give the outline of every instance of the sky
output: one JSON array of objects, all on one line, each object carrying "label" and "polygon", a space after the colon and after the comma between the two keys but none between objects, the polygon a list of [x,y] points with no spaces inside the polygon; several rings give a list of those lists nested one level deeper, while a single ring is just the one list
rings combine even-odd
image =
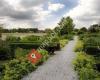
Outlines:
[{"label": "sky", "polygon": [[100,0],[0,0],[0,24],[4,24],[4,27],[7,28],[40,28],[38,29],[52,28],[56,27],[58,22],[60,21],[62,17],[65,17],[70,16],[73,20],[76,28],[87,27],[88,27],[92,24],[94,24],[100,22],[100,4],[99,6]]}]

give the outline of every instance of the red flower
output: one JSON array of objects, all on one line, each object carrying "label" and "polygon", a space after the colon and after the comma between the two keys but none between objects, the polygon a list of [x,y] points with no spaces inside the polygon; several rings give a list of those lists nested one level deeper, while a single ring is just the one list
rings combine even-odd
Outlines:
[{"label": "red flower", "polygon": [[42,58],[42,56],[39,52],[34,49],[32,49],[32,50],[28,55],[28,60],[35,64],[36,63]]}]

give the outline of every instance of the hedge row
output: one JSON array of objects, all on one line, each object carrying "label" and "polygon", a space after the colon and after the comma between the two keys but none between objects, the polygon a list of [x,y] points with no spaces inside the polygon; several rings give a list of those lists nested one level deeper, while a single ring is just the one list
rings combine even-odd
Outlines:
[{"label": "hedge row", "polygon": [[[36,49],[38,48],[43,44],[40,42],[33,42],[31,43],[27,42],[23,43],[25,42],[19,42],[21,43],[17,42],[19,43],[15,42],[13,43],[11,43],[10,46],[12,50],[12,51],[17,48],[19,47],[25,49],[34,49],[32,48]],[[52,53],[56,50],[59,50],[60,48],[60,44],[58,43],[49,43],[49,45],[45,46],[44,49],[45,49],[49,52]]]},{"label": "hedge row", "polygon": [[22,42],[18,43],[20,42],[16,43],[18,42],[13,42],[15,43],[10,43],[11,48],[16,49],[18,47],[25,49],[32,49],[32,48],[36,49],[42,44],[40,43],[35,43],[37,42],[33,43],[24,42],[26,43]]},{"label": "hedge row", "polygon": [[83,40],[84,42],[84,51],[88,54],[95,55],[96,56],[100,55],[100,36],[95,36],[97,37],[86,37],[88,38]]}]

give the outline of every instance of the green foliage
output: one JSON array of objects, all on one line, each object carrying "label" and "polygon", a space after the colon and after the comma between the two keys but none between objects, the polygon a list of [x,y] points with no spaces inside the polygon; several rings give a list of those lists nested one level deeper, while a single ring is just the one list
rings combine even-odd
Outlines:
[{"label": "green foliage", "polygon": [[42,53],[42,60],[41,58],[40,63],[42,63],[46,61],[48,59],[49,55],[48,51],[41,49],[38,50],[38,51],[41,55]]},{"label": "green foliage", "polygon": [[18,41],[16,42],[20,41],[20,37],[11,36],[7,36],[6,41],[9,42],[15,42]]},{"label": "green foliage", "polygon": [[32,48],[36,49],[42,44],[39,42],[12,42],[14,43],[10,43],[10,45],[12,49],[16,49],[18,47],[25,49],[32,49]]},{"label": "green foliage", "polygon": [[4,60],[9,59],[13,57],[13,55],[9,46],[7,42],[0,40],[0,60]]},{"label": "green foliage", "polygon": [[88,30],[90,33],[95,33],[100,32],[100,25],[98,24],[94,24],[90,26]]},{"label": "green foliage", "polygon": [[59,38],[60,37],[56,36],[52,39],[52,43],[56,43],[54,42],[58,43],[59,42]]},{"label": "green foliage", "polygon": [[49,34],[53,31],[49,28],[48,28],[44,30],[46,31],[45,32]]},{"label": "green foliage", "polygon": [[94,69],[95,67],[94,68],[95,62],[95,60],[93,56],[88,55],[83,52],[79,52],[77,56],[75,61],[73,62],[75,70],[78,71],[79,76],[79,80],[97,80],[95,79],[100,78],[99,76],[100,76],[98,72]]},{"label": "green foliage", "polygon": [[67,35],[65,35],[61,36],[61,39],[64,39],[73,40],[73,35],[71,34]]},{"label": "green foliage", "polygon": [[100,36],[96,37],[98,36],[94,37],[87,37],[87,39],[84,39],[84,49],[86,53],[96,55],[100,55]]},{"label": "green foliage", "polygon": [[42,54],[43,57],[42,58],[37,64],[33,64],[25,58],[27,54],[28,50],[23,49],[19,48],[17,48],[16,51],[16,59],[11,60],[8,62],[4,64],[4,67],[0,67],[0,71],[2,68],[2,75],[0,76],[0,80],[19,80],[25,75],[26,75],[31,72],[35,70],[39,64],[43,63],[44,62],[48,59],[49,56],[48,51],[44,50],[40,49],[42,50],[38,50],[38,52]]},{"label": "green foliage", "polygon": [[74,28],[73,20],[69,17],[65,17],[67,18],[62,18],[59,24],[61,28],[62,27],[61,31],[60,29],[60,34],[63,35],[72,33],[72,32]]},{"label": "green foliage", "polygon": [[21,42],[29,42],[40,41],[40,36],[36,36],[32,35],[31,36],[23,37],[21,40]]},{"label": "green foliage", "polygon": [[[75,49],[76,53],[78,50],[78,54],[76,60],[74,62],[74,66],[76,71],[78,71],[79,76],[79,80],[99,80],[100,79],[100,75],[99,68],[98,66],[97,68],[97,63],[99,67],[99,63],[100,59],[99,61],[100,57],[100,55],[97,54],[100,54],[100,37],[99,33],[90,33],[92,34],[86,33],[88,34],[81,34],[79,37],[79,38],[81,42],[78,41],[77,45]],[[93,55],[97,55],[95,56],[91,56]],[[90,55],[91,53],[92,55]]]},{"label": "green foliage", "polygon": [[3,78],[0,80],[20,80],[23,76],[32,71],[37,68],[36,67],[36,66],[31,64],[27,59],[23,58],[21,59],[23,60],[14,59],[9,62],[10,63],[5,64],[5,68]]},{"label": "green foliage", "polygon": [[20,59],[18,58],[26,57],[26,56],[29,52],[31,50],[27,49],[17,48],[15,50],[15,58]]},{"label": "green foliage", "polygon": [[78,52],[76,59],[74,62],[75,68],[75,70],[79,70],[79,69],[84,67],[88,68],[92,68],[93,64],[95,64],[94,59],[93,57],[88,55],[83,52]]},{"label": "green foliage", "polygon": [[77,52],[83,51],[83,42],[80,40],[79,39],[75,47],[74,51]]},{"label": "green foliage", "polygon": [[68,42],[68,40],[66,39],[61,39],[60,42],[60,46],[61,48],[65,46]]},{"label": "green foliage", "polygon": [[86,33],[87,32],[87,28],[83,27],[77,31],[78,36],[79,35],[82,35]]},{"label": "green foliage", "polygon": [[[39,30],[36,28],[20,28],[16,29],[4,29],[2,30],[4,34],[5,33],[29,33],[33,32],[36,33],[40,32],[40,30]],[[41,31],[41,32],[42,32],[43,31]]]},{"label": "green foliage", "polygon": [[73,34],[68,34],[70,35],[66,35],[66,39],[73,40]]}]

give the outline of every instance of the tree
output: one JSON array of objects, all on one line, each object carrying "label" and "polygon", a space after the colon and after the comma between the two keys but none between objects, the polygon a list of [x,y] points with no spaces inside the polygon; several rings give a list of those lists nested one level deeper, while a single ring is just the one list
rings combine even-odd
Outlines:
[{"label": "tree", "polygon": [[94,24],[90,26],[88,30],[90,32],[100,32],[100,25],[98,24]]},{"label": "tree", "polygon": [[48,28],[46,29],[45,30],[46,33],[51,33],[52,31],[52,30]]},{"label": "tree", "polygon": [[70,34],[73,32],[74,26],[72,18],[70,18],[69,16],[65,18],[63,17],[59,23],[58,23],[61,28],[62,26],[61,32],[60,30],[61,35]]},{"label": "tree", "polygon": [[85,27],[83,27],[79,30],[83,32],[87,32],[87,28]]},{"label": "tree", "polygon": [[87,32],[87,28],[85,27],[81,27],[83,28],[80,28],[77,34],[83,34]]}]

